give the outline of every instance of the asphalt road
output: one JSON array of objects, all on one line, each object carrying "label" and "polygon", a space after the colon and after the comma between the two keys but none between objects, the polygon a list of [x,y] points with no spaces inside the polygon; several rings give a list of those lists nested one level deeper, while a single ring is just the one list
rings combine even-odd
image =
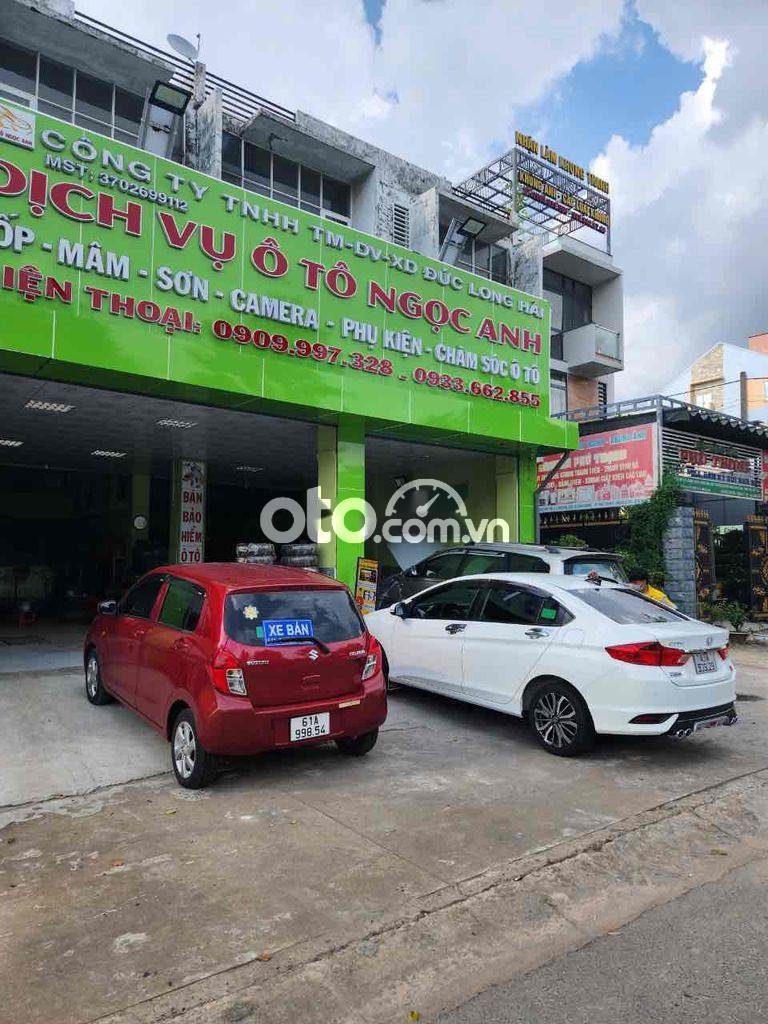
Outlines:
[{"label": "asphalt road", "polygon": [[438,1017],[439,1024],[542,1024],[561,1021],[571,1024],[686,1024],[742,1024],[768,1020],[768,968],[765,897],[768,874],[768,861],[763,860],[737,870],[717,884],[706,885],[644,914],[617,932],[594,941],[504,985],[491,988],[459,1008]]}]

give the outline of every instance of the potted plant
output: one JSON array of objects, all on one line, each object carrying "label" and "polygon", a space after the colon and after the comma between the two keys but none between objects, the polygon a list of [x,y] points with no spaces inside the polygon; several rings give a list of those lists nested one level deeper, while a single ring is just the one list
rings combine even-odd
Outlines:
[{"label": "potted plant", "polygon": [[739,602],[731,600],[711,603],[702,603],[701,614],[703,618],[725,628],[729,628],[730,634],[730,642],[734,644],[741,644],[745,643],[750,634],[743,629],[748,615],[747,608]]}]

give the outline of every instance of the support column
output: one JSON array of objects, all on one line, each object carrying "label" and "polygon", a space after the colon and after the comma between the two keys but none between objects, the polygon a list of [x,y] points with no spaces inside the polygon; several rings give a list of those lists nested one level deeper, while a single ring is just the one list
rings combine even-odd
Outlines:
[{"label": "support column", "polygon": [[[365,426],[363,420],[345,420],[340,422],[337,428],[337,484],[336,507],[344,511],[344,503],[352,501],[358,506],[365,501]],[[354,543],[338,537],[336,543],[336,557],[337,577],[354,590],[358,557],[364,556],[364,545],[362,541]],[[363,524],[363,517],[359,511],[351,511],[342,519],[348,529],[359,530]]]},{"label": "support column", "polygon": [[323,499],[330,499],[332,509],[321,512],[321,525],[331,536],[329,540],[318,545],[319,565],[336,567],[336,578],[354,589],[358,557],[364,556],[364,542],[352,543],[337,535],[332,523],[334,517],[338,526],[345,525],[348,530],[356,531],[362,527],[364,520],[362,513],[342,504],[351,500],[357,504],[365,501],[365,423],[358,420],[343,420],[335,427],[319,426],[317,441],[318,481]]},{"label": "support column", "polygon": [[190,565],[202,563],[205,558],[205,527],[207,470],[206,463],[199,460],[177,459],[173,461],[171,487],[171,520],[169,542],[169,561]]},{"label": "support column", "polygon": [[518,479],[518,458],[513,456],[496,456],[495,461],[495,517],[507,521],[509,528],[509,539],[513,542],[517,541],[519,536]]},{"label": "support column", "polygon": [[697,613],[695,537],[694,520],[694,509],[689,507],[677,507],[671,516],[664,536],[664,557],[666,572],[664,588],[666,593],[682,612],[695,617]]},{"label": "support column", "polygon": [[[317,431],[317,482],[323,499],[330,499],[332,507],[337,499],[337,429],[333,426],[318,426]],[[331,509],[321,509],[319,517],[319,523],[315,524],[315,535],[319,537],[329,535],[329,540],[318,544],[318,563],[321,568],[335,568],[337,548],[335,535],[331,526]]]},{"label": "support column", "polygon": [[523,449],[518,458],[519,473],[518,478],[518,540],[522,543],[536,543],[536,530],[535,507],[536,498],[535,491],[537,484],[537,459],[534,451],[530,449]]}]

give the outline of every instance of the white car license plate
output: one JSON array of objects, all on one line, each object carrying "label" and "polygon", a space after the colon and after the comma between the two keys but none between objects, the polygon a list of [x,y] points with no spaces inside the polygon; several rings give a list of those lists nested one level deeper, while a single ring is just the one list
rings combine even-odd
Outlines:
[{"label": "white car license plate", "polygon": [[697,674],[703,674],[717,671],[717,655],[712,651],[706,651],[704,652],[694,652],[693,657],[695,670]]},{"label": "white car license plate", "polygon": [[290,741],[298,741],[328,735],[330,731],[330,713],[321,713],[297,717],[290,719]]}]

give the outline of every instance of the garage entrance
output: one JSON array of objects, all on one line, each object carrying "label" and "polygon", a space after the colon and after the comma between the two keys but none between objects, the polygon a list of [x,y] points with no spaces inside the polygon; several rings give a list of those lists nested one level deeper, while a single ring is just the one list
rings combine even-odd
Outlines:
[{"label": "garage entrance", "polygon": [[238,542],[263,540],[258,522],[263,505],[273,496],[294,497],[304,505],[306,490],[317,483],[317,427],[311,423],[265,416],[235,408],[225,409],[0,373],[0,494],[0,618],[17,623],[22,611],[32,620],[89,620],[99,599],[118,595],[145,570],[174,559],[173,477],[182,459],[200,460],[206,471],[204,554],[205,560],[233,560]]},{"label": "garage entrance", "polygon": [[[495,452],[417,443],[381,436],[366,438],[366,497],[376,511],[380,528],[389,508],[399,520],[415,522],[440,520],[461,523],[468,517],[476,527],[496,521],[498,525],[493,527],[492,540],[521,540],[520,493],[520,468],[518,456],[512,447],[502,456]],[[418,526],[406,542],[393,542],[381,536],[381,530],[366,543],[366,555],[379,561],[382,580],[390,571],[406,568],[447,544],[467,541],[463,534],[440,540],[432,534],[420,541]]]}]

